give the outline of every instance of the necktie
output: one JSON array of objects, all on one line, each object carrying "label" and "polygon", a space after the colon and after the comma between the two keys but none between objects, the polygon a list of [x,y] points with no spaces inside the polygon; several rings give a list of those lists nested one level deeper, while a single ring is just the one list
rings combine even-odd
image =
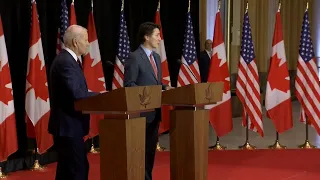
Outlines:
[{"label": "necktie", "polygon": [[156,65],[154,60],[153,59],[152,52],[150,55],[150,62],[154,71],[154,72],[157,79],[157,74],[158,74]]},{"label": "necktie", "polygon": [[79,59],[77,59],[77,63],[78,63],[80,68],[82,69],[82,65]]}]

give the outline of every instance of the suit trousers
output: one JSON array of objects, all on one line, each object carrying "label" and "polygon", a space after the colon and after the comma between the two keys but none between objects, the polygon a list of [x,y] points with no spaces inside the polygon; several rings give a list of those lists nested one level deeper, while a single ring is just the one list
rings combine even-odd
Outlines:
[{"label": "suit trousers", "polygon": [[146,123],[146,140],[145,145],[146,149],[145,160],[145,180],[152,180],[152,172],[154,164],[155,155],[157,143],[158,141],[158,135],[159,125],[160,121],[155,119],[154,120]]},{"label": "suit trousers", "polygon": [[55,137],[54,140],[55,145],[57,149],[58,156],[58,160],[56,172],[56,176],[55,180],[88,180],[89,167],[89,163],[87,157],[86,148],[84,140],[82,137]]}]

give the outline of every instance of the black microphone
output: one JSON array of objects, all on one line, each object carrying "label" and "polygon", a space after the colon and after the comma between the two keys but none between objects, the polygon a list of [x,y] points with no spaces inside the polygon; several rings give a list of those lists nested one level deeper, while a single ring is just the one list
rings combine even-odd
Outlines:
[{"label": "black microphone", "polygon": [[115,64],[110,61],[106,61],[106,64],[109,66],[115,66],[113,65]]},{"label": "black microphone", "polygon": [[198,81],[198,80],[193,72],[188,65],[184,63],[181,59],[177,59],[177,62],[180,64],[182,64],[186,67],[188,67],[186,68],[190,71],[194,78]]}]

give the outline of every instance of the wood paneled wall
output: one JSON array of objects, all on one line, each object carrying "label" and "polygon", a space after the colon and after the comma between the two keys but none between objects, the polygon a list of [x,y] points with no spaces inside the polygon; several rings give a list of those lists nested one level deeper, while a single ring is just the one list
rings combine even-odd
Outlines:
[{"label": "wood paneled wall", "polygon": [[[232,16],[231,39],[230,70],[231,74],[237,73],[237,69],[240,55],[240,45],[242,29],[242,23],[247,1],[249,5],[249,15],[252,31],[256,57],[259,72],[267,72],[269,67],[269,61],[271,54],[272,42],[275,20],[275,14],[278,8],[278,4],[279,0],[232,0]],[[290,70],[295,70],[297,62],[301,28],[304,13],[306,8],[306,2],[309,1],[309,18],[311,26],[311,30],[312,32],[313,6],[313,0],[281,0],[281,14],[283,26],[283,31],[286,54],[287,59]],[[206,32],[206,0],[200,0],[200,37],[202,48],[204,43]],[[228,0],[221,0],[226,2]],[[312,34],[316,34],[313,31]]]}]

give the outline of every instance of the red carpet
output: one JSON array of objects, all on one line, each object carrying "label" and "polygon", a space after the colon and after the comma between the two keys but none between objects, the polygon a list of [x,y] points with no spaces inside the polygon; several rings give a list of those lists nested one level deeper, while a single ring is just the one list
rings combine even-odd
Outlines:
[{"label": "red carpet", "polygon": [[[211,180],[291,180],[320,180],[320,150],[262,150],[250,151],[230,150],[221,152],[215,151],[210,151],[209,154],[208,179]],[[9,174],[8,180],[53,180],[54,178],[56,163],[45,166],[46,170],[43,172],[20,171]],[[154,180],[170,180],[169,152],[162,152],[157,154],[154,171]],[[89,154],[90,166],[90,180],[99,180],[99,155],[95,155]]]}]

